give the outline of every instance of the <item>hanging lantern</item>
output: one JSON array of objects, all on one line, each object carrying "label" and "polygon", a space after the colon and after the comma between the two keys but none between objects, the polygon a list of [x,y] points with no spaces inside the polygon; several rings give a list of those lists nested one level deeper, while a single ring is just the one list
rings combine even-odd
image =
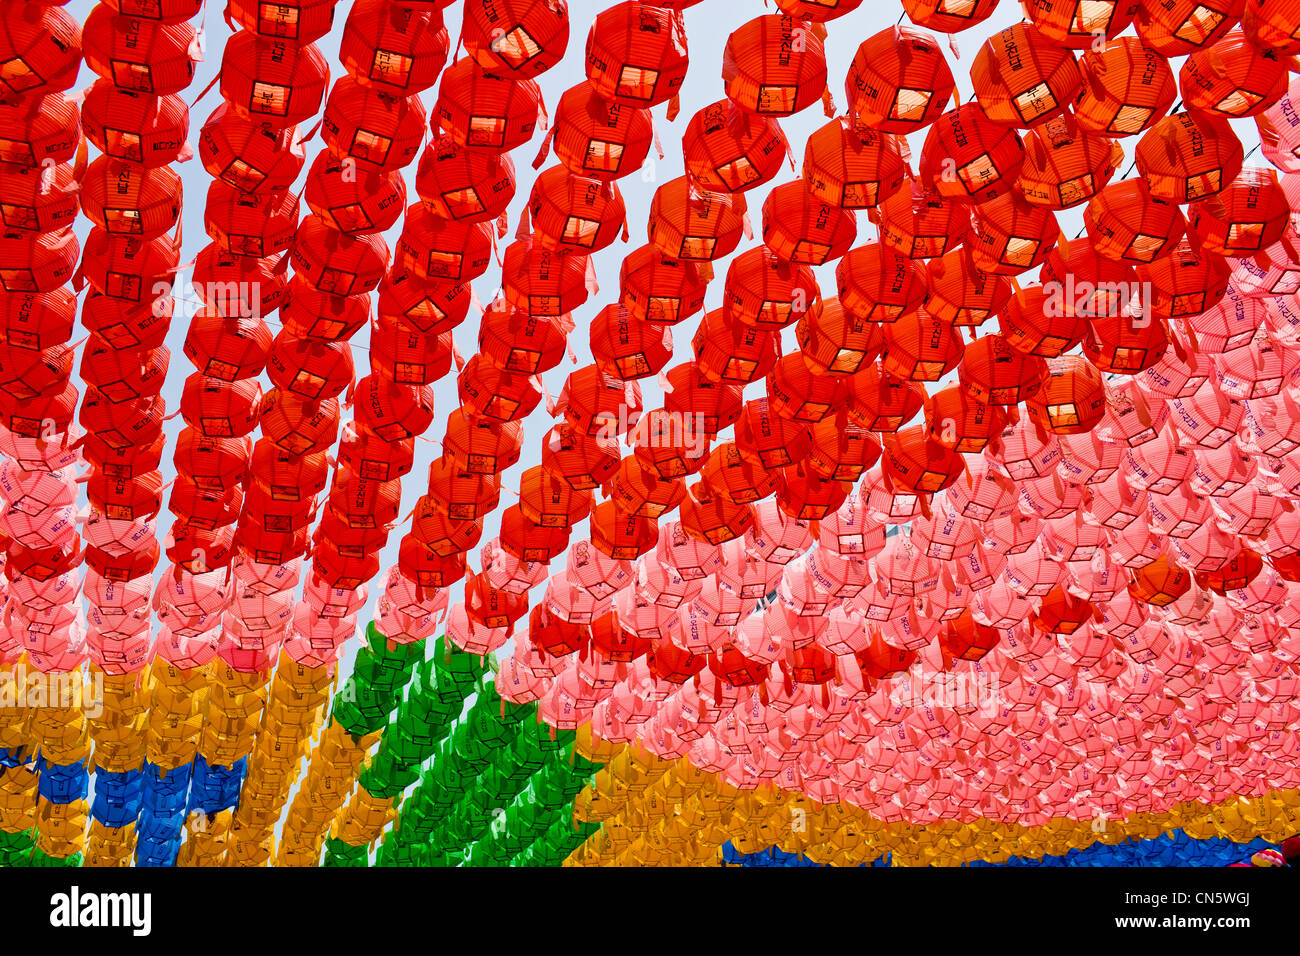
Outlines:
[{"label": "hanging lantern", "polygon": [[1072,49],[1085,50],[1096,47],[1099,39],[1112,40],[1132,23],[1140,4],[1137,0],[1070,0],[1060,3],[1049,0],[1026,0],[1025,12],[1040,34],[1049,41]]},{"label": "hanging lantern", "polygon": [[[303,277],[322,292],[338,295],[355,295],[371,291],[378,286],[388,268],[389,256],[388,248],[382,237],[376,234],[347,235],[334,230],[320,216],[312,215],[303,219],[298,225],[290,255],[296,274]],[[408,215],[406,236],[411,229],[412,216]]]},{"label": "hanging lantern", "polygon": [[1272,50],[1260,50],[1248,40],[1240,28],[1234,28],[1210,47],[1203,47],[1188,56],[1179,74],[1179,84],[1186,108],[1230,118],[1256,116],[1278,101],[1286,94],[1288,82],[1288,64]]},{"label": "hanging lantern", "polygon": [[955,82],[937,39],[929,33],[895,25],[872,35],[859,45],[845,79],[848,114],[854,125],[893,134],[906,134],[928,126],[943,113],[955,90]]},{"label": "hanging lantern", "polygon": [[850,419],[860,426],[876,432],[896,432],[922,410],[926,394],[922,386],[884,371],[878,363],[874,363],[850,379],[849,400],[846,407]]},{"label": "hanging lantern", "polygon": [[942,33],[955,33],[974,27],[991,16],[997,6],[998,0],[974,0],[970,3],[952,4],[945,0],[903,0],[903,7],[909,19],[918,26]]},{"label": "hanging lantern", "polygon": [[233,254],[225,250],[217,243],[210,243],[196,256],[191,284],[201,300],[224,314],[247,316],[258,316],[271,313],[285,304],[287,283],[280,265],[281,257],[252,258]]},{"label": "hanging lantern", "polygon": [[568,3],[562,0],[473,0],[465,8],[460,39],[466,50],[483,68],[511,77],[522,79],[538,76],[558,63],[564,55],[569,39]]},{"label": "hanging lantern", "polygon": [[417,96],[394,96],[363,85],[348,75],[335,82],[327,100],[321,125],[322,137],[334,155],[341,160],[352,160],[360,171],[392,172],[408,165],[414,160],[422,144],[426,118],[423,105]]},{"label": "hanging lantern", "polygon": [[838,298],[819,299],[799,322],[796,328],[796,339],[805,362],[814,372],[830,376],[853,375],[874,361],[880,353],[883,343],[880,325],[853,314],[843,308]]},{"label": "hanging lantern", "polygon": [[257,0],[230,0],[227,10],[227,20],[233,19],[246,30],[263,37],[285,39],[300,47],[328,35],[333,24],[334,8],[338,0],[278,0],[274,3],[257,2]]},{"label": "hanging lantern", "polygon": [[1184,203],[1206,198],[1226,188],[1242,170],[1243,147],[1225,118],[1210,114],[1181,112],[1161,119],[1142,136],[1135,152],[1136,167],[1152,197],[1168,203]]},{"label": "hanging lantern", "polygon": [[172,95],[160,97],[117,88],[110,81],[100,79],[90,87],[82,103],[82,128],[89,140],[104,153],[112,158],[136,163],[153,168],[188,158],[190,154],[186,142],[189,129],[189,113],[183,99]]},{"label": "hanging lantern", "polygon": [[[0,99],[36,98],[70,88],[76,80],[83,52],[83,31],[76,18],[55,5],[37,4],[10,4],[0,14],[0,62],[5,66],[0,80]],[[103,68],[106,59],[101,52],[112,39],[114,15],[110,7],[92,10],[93,21],[87,18],[87,27],[94,27],[95,35],[92,40],[98,62]]]},{"label": "hanging lantern", "polygon": [[474,355],[457,376],[458,393],[461,403],[480,416],[503,421],[523,420],[537,406],[542,396],[532,377],[501,370],[480,355]]},{"label": "hanging lantern", "polygon": [[1000,335],[989,335],[978,338],[964,349],[958,372],[960,383],[976,401],[996,406],[1013,406],[1029,399],[1038,391],[1047,376],[1047,365],[1042,359],[1019,351]]},{"label": "hanging lantern", "polygon": [[963,339],[952,325],[934,317],[923,308],[919,308],[903,316],[896,322],[884,325],[884,356],[882,360],[882,371],[899,378],[915,381],[937,381],[958,366],[965,348]]},{"label": "hanging lantern", "polygon": [[789,145],[778,122],[774,119],[741,109],[732,100],[724,99],[704,107],[693,116],[683,135],[682,150],[686,171],[699,187],[720,192],[735,193],[751,189],[769,181],[778,173],[789,150]]},{"label": "hanging lantern", "polygon": [[765,469],[773,469],[786,466],[803,459],[811,449],[810,432],[804,423],[793,421],[775,413],[766,396],[746,402],[735,428],[735,443],[744,454],[757,457]]},{"label": "hanging lantern", "polygon": [[[845,15],[860,6],[863,0],[776,0],[777,7],[790,16],[815,22],[825,22]],[[695,0],[689,0],[683,6],[689,6]],[[669,2],[660,5],[668,7],[673,5]]]},{"label": "hanging lantern", "polygon": [[941,256],[964,243],[970,228],[970,210],[965,204],[947,200],[937,192],[924,189],[916,180],[885,199],[879,206],[879,226],[881,243],[912,259],[923,259]]},{"label": "hanging lantern", "polygon": [[763,205],[763,241],[776,255],[793,263],[820,265],[844,255],[856,239],[856,217],[852,211],[831,205],[811,193],[802,180],[776,187],[769,194]]},{"label": "hanging lantern", "polygon": [[[23,97],[7,102],[0,102],[0,162],[22,166],[41,167],[47,160],[55,164],[68,161],[74,157],[80,142],[77,106],[61,93],[52,93],[44,96],[25,93]],[[96,114],[92,111],[89,123],[96,123]],[[88,105],[83,101],[83,114]]]},{"label": "hanging lantern", "polygon": [[0,288],[5,292],[49,292],[68,282],[73,276],[80,251],[80,247],[71,228],[48,232],[17,232],[0,234]]},{"label": "hanging lantern", "polygon": [[1059,242],[1044,264],[1040,276],[1047,295],[1043,305],[1050,315],[1094,317],[1116,315],[1131,302],[1137,274],[1134,267],[1121,260],[1110,259],[1098,252],[1089,238],[1080,237],[1067,243]]},{"label": "hanging lantern", "polygon": [[881,197],[891,194],[900,188],[906,176],[905,165],[895,137],[864,128],[854,130],[845,119],[837,119],[815,131],[807,140],[802,175],[811,195],[831,205],[847,209],[868,209],[875,206]]},{"label": "hanging lantern", "polygon": [[1027,202],[1053,209],[1065,209],[1091,199],[1110,181],[1123,161],[1123,150],[1115,141],[1083,132],[1071,116],[1056,117],[1029,131],[1025,136],[1026,157],[1017,181],[1017,187]]},{"label": "hanging lantern", "polygon": [[597,94],[607,99],[637,107],[648,108],[676,96],[685,77],[688,64],[687,40],[684,25],[680,15],[648,3],[624,2],[608,8],[597,15],[587,37],[585,67],[588,80]]},{"label": "hanging lantern", "polygon": [[1239,258],[1248,258],[1260,253],[1281,239],[1290,221],[1290,205],[1272,169],[1246,166],[1224,190],[1206,199],[1191,203],[1188,209],[1188,235],[1195,237],[1204,252]]},{"label": "hanging lantern", "polygon": [[629,315],[621,305],[616,304],[603,308],[591,322],[590,335],[592,358],[604,374],[624,380],[644,378],[658,373],[665,367],[672,355],[671,333],[667,327],[645,322]]},{"label": "hanging lantern", "polygon": [[[752,503],[768,497],[775,489],[775,477],[764,470],[760,462],[743,451],[735,443],[727,442],[714,447],[700,471],[701,485],[711,492],[722,495],[737,503]],[[697,497],[702,497],[705,491],[697,491]]]},{"label": "hanging lantern", "polygon": [[43,293],[0,293],[0,342],[13,348],[40,350],[65,343],[71,339],[76,316],[76,299],[69,289],[61,288]]},{"label": "hanging lantern", "polygon": [[669,384],[663,404],[668,411],[688,416],[699,425],[707,438],[716,439],[718,432],[738,420],[743,406],[742,389],[732,382],[714,383],[704,376],[695,362],[675,366],[666,373]]},{"label": "hanging lantern", "polygon": [[221,96],[239,113],[250,119],[264,122],[276,129],[283,129],[308,120],[319,111],[329,82],[329,70],[323,55],[315,45],[295,46],[278,39],[265,39],[241,30],[226,43],[223,53],[220,86]]},{"label": "hanging lantern", "polygon": [[462,471],[457,464],[444,456],[434,461],[430,466],[428,478],[428,498],[449,518],[461,521],[482,520],[498,507],[500,491],[500,479],[495,475],[474,474]]},{"label": "hanging lantern", "polygon": [[413,466],[414,439],[410,438],[387,442],[369,430],[353,426],[344,430],[338,453],[338,461],[360,475],[381,481],[389,481],[402,477],[410,472]]},{"label": "hanging lantern", "polygon": [[442,284],[399,269],[394,269],[381,281],[376,309],[379,317],[413,328],[428,336],[437,336],[458,326],[467,316],[471,300],[470,289],[466,283]]},{"label": "hanging lantern", "polygon": [[1001,434],[1006,424],[1006,413],[1000,408],[986,403],[975,396],[971,390],[957,385],[933,393],[926,402],[925,415],[929,438],[954,451],[964,454],[979,454],[995,438]]},{"label": "hanging lantern", "polygon": [[242,484],[247,477],[252,454],[252,441],[241,438],[207,438],[190,429],[184,429],[177,439],[175,459],[177,472],[200,488],[211,491],[224,491]]},{"label": "hanging lantern", "polygon": [[223,252],[248,258],[265,258],[290,247],[293,243],[298,220],[299,204],[297,196],[287,192],[263,194],[245,192],[222,181],[210,184],[204,211],[206,232]]},{"label": "hanging lantern", "polygon": [[[187,87],[194,77],[197,35],[195,27],[187,22],[168,24],[116,14],[109,5],[95,5],[87,17],[81,38],[86,62],[92,71],[122,89],[161,96],[177,93]],[[50,62],[59,63],[58,56]]]},{"label": "hanging lantern", "polygon": [[779,355],[777,336],[773,331],[744,324],[730,317],[724,308],[710,311],[701,323],[692,342],[697,364],[702,375],[714,382],[727,382],[744,385],[764,377],[770,372]]},{"label": "hanging lantern", "polygon": [[927,132],[920,158],[920,181],[930,190],[947,200],[964,203],[982,203],[1011,191],[1025,159],[1025,145],[1015,129],[994,121],[977,101],[972,101],[940,115]]},{"label": "hanging lantern", "polygon": [[256,377],[262,372],[272,343],[272,337],[268,326],[261,317],[225,316],[212,308],[203,308],[194,316],[184,342],[184,354],[201,374],[227,382]]},{"label": "hanging lantern", "polygon": [[521,426],[516,422],[500,422],[474,416],[466,409],[458,408],[449,415],[443,447],[445,455],[467,472],[479,474],[500,474],[517,461],[522,444]]},{"label": "hanging lantern", "polygon": [[545,248],[530,237],[513,243],[506,248],[501,269],[503,294],[511,305],[532,315],[545,316],[558,316],[573,312],[588,298],[590,287],[587,280],[589,261],[585,255],[564,255]]},{"label": "hanging lantern", "polygon": [[318,403],[273,388],[263,398],[260,421],[263,438],[293,454],[304,455],[326,450],[332,445],[337,435],[340,411],[337,399]]},{"label": "hanging lantern", "polygon": [[542,467],[579,490],[596,488],[603,484],[620,464],[617,443],[598,436],[590,436],[565,422],[549,430],[543,444]]},{"label": "hanging lantern", "polygon": [[975,265],[968,249],[958,248],[926,263],[924,274],[930,295],[925,301],[925,308],[931,315],[957,326],[978,327],[991,317],[1000,314],[1012,295],[1012,286],[1008,278],[983,271]]},{"label": "hanging lantern", "polygon": [[536,178],[529,199],[528,210],[531,215],[535,240],[544,247],[563,252],[593,253],[609,246],[625,226],[626,213],[622,197],[616,184],[573,174],[564,166],[555,166],[546,170]]},{"label": "hanging lantern", "polygon": [[592,510],[590,525],[592,545],[607,556],[616,560],[634,560],[654,548],[658,535],[658,529],[655,519],[630,515],[622,512],[613,500],[606,500]]},{"label": "hanging lantern", "polygon": [[433,86],[445,65],[450,46],[448,33],[439,14],[428,10],[412,10],[386,0],[358,0],[351,8],[340,39],[339,57],[345,69],[360,81],[395,95],[414,95]]},{"label": "hanging lantern", "polygon": [[399,169],[383,174],[372,170],[358,171],[344,160],[340,160],[326,150],[317,156],[308,174],[304,197],[310,209],[340,233],[351,235],[383,232],[395,225],[406,206],[406,186]]},{"label": "hanging lantern", "polygon": [[490,153],[462,148],[449,136],[440,136],[423,151],[416,173],[416,189],[429,212],[441,219],[483,222],[497,220],[506,210],[515,193],[516,183],[514,166],[508,154]]},{"label": "hanging lantern", "polygon": [[647,244],[638,248],[623,258],[620,270],[620,303],[630,315],[645,321],[675,326],[702,309],[707,281],[693,262],[666,258],[655,246]]},{"label": "hanging lantern", "polygon": [[653,471],[644,467],[634,455],[624,459],[618,470],[611,477],[609,483],[609,496],[620,512],[629,515],[657,519],[676,508],[686,496],[686,488],[683,481],[676,478],[662,479]]},{"label": "hanging lantern", "polygon": [[[305,150],[299,140],[297,127],[277,128],[241,115],[228,104],[222,102],[205,122],[199,137],[199,155],[205,169],[209,174],[233,187],[246,192],[269,194],[289,189],[303,167]],[[143,144],[138,144],[135,149],[143,152]]]},{"label": "hanging lantern", "polygon": [[654,137],[652,119],[649,110],[602,98],[594,91],[590,83],[584,82],[566,91],[558,104],[553,124],[553,145],[557,157],[573,174],[605,180],[619,179],[642,167]]},{"label": "hanging lantern", "polygon": [[1162,4],[1140,3],[1136,16],[1136,29],[1138,36],[1145,45],[1166,57],[1183,56],[1215,43],[1240,21],[1244,0],[1172,0]]},{"label": "hanging lantern", "polygon": [[460,146],[492,152],[509,151],[527,142],[535,131],[541,104],[541,91],[534,80],[515,81],[505,76],[485,71],[471,58],[464,58],[443,71],[433,114],[441,130],[449,135]]},{"label": "hanging lantern", "polygon": [[930,292],[925,269],[915,262],[882,245],[873,243],[855,248],[845,255],[837,265],[836,274],[840,304],[849,312],[863,319],[884,323],[895,321],[903,314],[916,308],[926,300]]},{"label": "hanging lantern", "polygon": [[81,207],[87,217],[110,233],[136,236],[145,240],[157,237],[175,226],[181,207],[181,180],[178,174],[166,166],[151,169],[102,156],[88,166],[82,180]]},{"label": "hanging lantern", "polygon": [[79,207],[78,188],[73,167],[66,163],[50,168],[12,167],[6,170],[5,178],[0,184],[0,222],[6,230],[44,232],[72,225]]},{"label": "hanging lantern", "polygon": [[1132,37],[1120,37],[1099,48],[1084,53],[1079,62],[1083,85],[1079,98],[1074,105],[1074,118],[1081,130],[1095,135],[1121,137],[1137,134],[1151,127],[1167,113],[1177,97],[1177,87],[1167,59]]},{"label": "hanging lantern", "polygon": [[1104,371],[1121,374],[1135,374],[1153,366],[1160,360],[1169,344],[1168,333],[1163,320],[1126,310],[1119,314],[1089,319],[1089,329],[1083,340],[1083,351],[1093,365]]},{"label": "hanging lantern", "polygon": [[963,472],[964,464],[960,454],[929,438],[924,426],[918,425],[904,429],[886,437],[883,444],[882,469],[887,480],[900,491],[914,494],[935,493],[953,484]]},{"label": "hanging lantern", "polygon": [[747,111],[772,116],[786,116],[799,112],[818,100],[826,90],[827,70],[823,44],[824,28],[814,28],[790,16],[765,15],[754,18],[729,34],[723,53],[722,76],[727,97]]},{"label": "hanging lantern", "polygon": [[353,404],[356,423],[372,431],[385,441],[394,442],[404,441],[424,432],[433,419],[433,390],[428,387],[418,387],[400,384],[381,376],[371,374],[358,381]]},{"label": "hanging lantern", "polygon": [[1106,388],[1100,374],[1094,366],[1079,356],[1062,356],[1047,360],[1047,377],[1040,388],[1026,400],[1031,419],[1047,431],[1058,434],[1080,434],[1088,432],[1104,417],[1107,406]]},{"label": "hanging lantern", "polygon": [[608,437],[624,434],[635,424],[641,413],[640,389],[635,381],[627,381],[607,375],[594,364],[578,369],[567,378],[555,405],[573,427],[588,435]]},{"label": "hanging lantern", "polygon": [[1166,319],[1199,315],[1221,300],[1229,285],[1231,269],[1223,256],[1203,248],[1195,248],[1185,237],[1167,254],[1151,262],[1137,266],[1137,277],[1151,289],[1151,310],[1153,317]]},{"label": "hanging lantern", "polygon": [[814,372],[804,360],[801,353],[794,352],[778,360],[766,381],[768,399],[772,409],[780,416],[791,420],[812,423],[820,421],[844,405],[847,398],[847,384],[843,378],[822,375]]},{"label": "hanging lantern", "polygon": [[267,356],[266,369],[268,377],[276,388],[319,402],[339,395],[355,381],[355,370],[350,347],[346,341],[334,342],[299,338],[282,329],[273,342]]},{"label": "hanging lantern", "polygon": [[543,316],[532,316],[495,299],[483,313],[479,334],[479,352],[499,367],[508,371],[532,374],[548,371],[560,364],[566,351],[568,322]]},{"label": "hanging lantern", "polygon": [[[881,453],[881,442],[871,431],[849,423],[846,415],[826,418],[811,427],[811,446],[807,460],[808,468],[819,478],[829,481],[855,482],[879,460]],[[788,468],[783,466],[782,474],[788,474]]]},{"label": "hanging lantern", "polygon": [[1049,208],[1028,204],[1018,193],[1012,192],[982,204],[975,211],[967,244],[974,267],[990,273],[1005,275],[1017,275],[1043,263],[1055,248],[1060,231],[1056,218]]},{"label": "hanging lantern", "polygon": [[1087,316],[1076,310],[1072,296],[1068,300],[1057,287],[1054,294],[1045,294],[1044,286],[1034,285],[1014,294],[997,317],[1001,335],[997,337],[1011,348],[1027,356],[1053,358],[1068,352],[1081,342],[1087,328]]},{"label": "hanging lantern", "polygon": [[1032,23],[1019,22],[993,35],[981,47],[972,65],[971,74],[975,95],[991,120],[1021,128],[1034,127],[1064,113],[1080,91],[1081,77],[1073,54],[1041,33]]},{"label": "hanging lantern", "polygon": [[247,378],[231,382],[197,373],[187,378],[183,389],[180,410],[185,422],[206,438],[240,437],[249,434],[257,426],[263,400],[261,385],[255,378]]},{"label": "hanging lantern", "polygon": [[729,267],[724,285],[724,311],[742,323],[774,332],[798,320],[807,310],[819,294],[815,278],[807,265],[790,262],[776,254],[764,244],[735,256]]},{"label": "hanging lantern", "polygon": [[779,470],[777,476],[776,501],[782,512],[800,521],[820,521],[837,510],[844,502],[853,488],[852,482],[823,477],[801,463],[796,464]]},{"label": "hanging lantern", "polygon": [[170,354],[166,348],[159,348],[127,352],[121,351],[99,336],[92,334],[83,350],[80,371],[81,379],[115,401],[128,400],[159,394],[168,367]]},{"label": "hanging lantern", "polygon": [[1192,575],[1186,570],[1175,563],[1167,556],[1161,556],[1154,561],[1134,571],[1127,586],[1129,594],[1136,600],[1146,604],[1162,607],[1169,605],[1188,592],[1192,586]]},{"label": "hanging lantern", "polygon": [[679,177],[659,187],[652,198],[648,226],[648,239],[664,256],[678,260],[712,260],[724,257],[736,249],[744,229],[745,208],[743,198],[724,193],[695,189],[686,177]]},{"label": "hanging lantern", "polygon": [[1136,264],[1153,262],[1171,250],[1185,232],[1186,222],[1177,205],[1155,198],[1149,190],[1145,179],[1132,179],[1112,183],[1090,201],[1084,212],[1084,223],[1095,250],[1100,255],[1112,260],[1132,262]]},{"label": "hanging lantern", "polygon": [[682,478],[695,473],[704,465],[708,451],[708,440],[695,426],[691,419],[673,415],[664,409],[653,409],[641,418],[628,437],[635,456],[642,466],[664,480]]},{"label": "hanging lantern", "polygon": [[1279,55],[1300,54],[1300,38],[1295,37],[1296,23],[1294,6],[1287,0],[1252,0],[1245,5],[1241,24],[1247,38],[1261,51],[1271,51]]}]

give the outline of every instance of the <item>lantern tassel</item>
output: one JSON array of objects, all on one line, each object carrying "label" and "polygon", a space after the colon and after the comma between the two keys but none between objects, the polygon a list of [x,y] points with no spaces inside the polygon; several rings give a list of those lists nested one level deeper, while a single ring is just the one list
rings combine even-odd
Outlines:
[{"label": "lantern tassel", "polygon": [[666,114],[666,119],[670,122],[674,121],[680,112],[680,94],[675,94],[669,99]]},{"label": "lantern tassel", "polygon": [[223,72],[219,71],[210,83],[199,94],[189,105],[191,109],[197,105],[212,89],[213,87],[217,85],[221,78]]},{"label": "lantern tassel", "polygon": [[556,131],[556,127],[552,127],[544,136],[542,142],[541,147],[532,164],[534,169],[539,169],[542,165],[549,154]]}]

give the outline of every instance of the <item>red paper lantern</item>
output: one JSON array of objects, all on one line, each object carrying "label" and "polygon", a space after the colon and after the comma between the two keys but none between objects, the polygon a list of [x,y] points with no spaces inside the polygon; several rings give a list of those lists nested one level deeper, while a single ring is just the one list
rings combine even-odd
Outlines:
[{"label": "red paper lantern", "polygon": [[360,81],[395,95],[412,95],[432,87],[445,64],[450,47],[448,33],[439,14],[426,10],[412,10],[386,0],[358,0],[351,8],[340,41],[339,57],[345,69]]},{"label": "red paper lantern", "polygon": [[823,44],[824,28],[814,28],[790,16],[765,15],[754,18],[730,33],[723,51],[722,75],[726,96],[748,111],[771,116],[786,116],[799,112],[818,100],[826,91],[827,69]]},{"label": "red paper lantern", "polygon": [[565,53],[569,38],[568,6],[565,0],[470,0],[465,7],[460,40],[466,50],[484,69],[519,78],[530,78],[539,75],[558,63]]},{"label": "red paper lantern", "polygon": [[624,2],[608,8],[597,15],[587,37],[585,66],[587,77],[596,93],[606,99],[642,108],[648,108],[676,96],[685,77],[688,64],[687,41],[684,24],[680,15],[648,3]]},{"label": "red paper lantern", "polygon": [[895,26],[881,31],[861,42],[845,78],[848,114],[856,125],[887,133],[906,134],[928,126],[943,113],[955,90],[954,79],[937,39],[928,33],[908,27]]}]

